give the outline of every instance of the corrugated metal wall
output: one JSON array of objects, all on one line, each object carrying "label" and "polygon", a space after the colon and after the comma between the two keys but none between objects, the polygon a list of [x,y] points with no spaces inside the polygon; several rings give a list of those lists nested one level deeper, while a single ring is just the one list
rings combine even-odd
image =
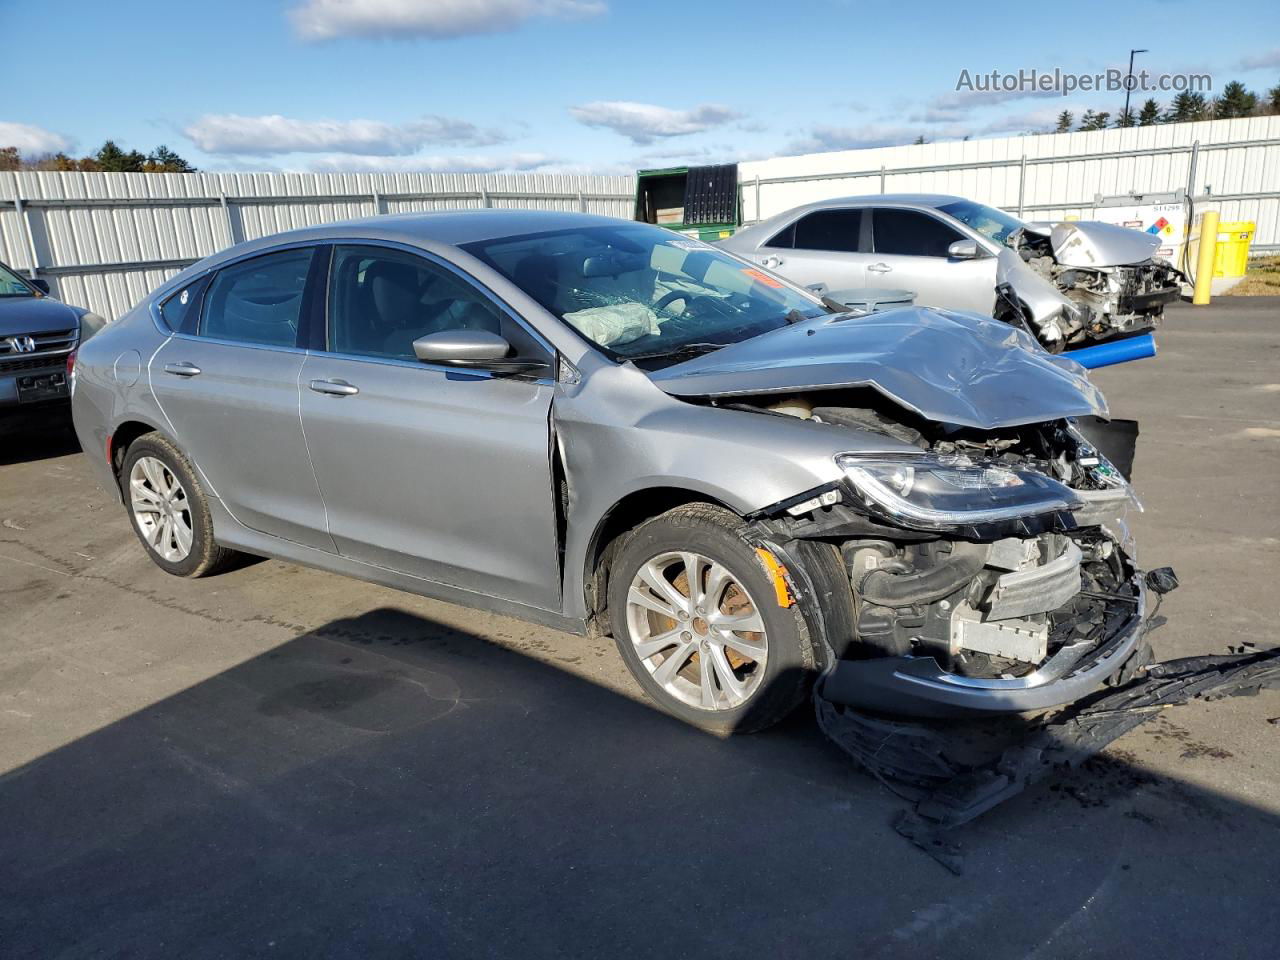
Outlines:
[{"label": "corrugated metal wall", "polygon": [[[48,278],[61,298],[116,317],[187,263],[237,242],[301,226],[375,214],[482,206],[580,210],[628,218],[633,214],[634,177],[536,174],[116,174],[0,172],[0,261]],[[743,215],[748,223],[806,202],[835,196],[898,192],[939,192],[963,195],[1038,219],[1091,216],[1095,197],[1192,190],[1199,210],[1211,203],[1225,220],[1256,221],[1255,249],[1280,249],[1280,116],[846,151],[742,163],[739,168]]]},{"label": "corrugated metal wall", "polygon": [[633,213],[634,177],[537,174],[143,174],[4,172],[0,174],[0,262],[47,278],[60,298],[112,318],[118,316],[183,266],[235,243],[299,227],[376,214],[491,206],[585,211],[628,218]]},{"label": "corrugated metal wall", "polygon": [[1221,219],[1256,221],[1255,249],[1280,247],[1280,115],[1240,119],[835,152],[741,163],[739,169],[744,219],[750,223],[804,203],[833,197],[898,192],[933,192],[961,195],[1039,220],[1058,219],[1070,215],[1088,219],[1096,197],[1191,190],[1199,210],[1208,205],[1220,211]]}]

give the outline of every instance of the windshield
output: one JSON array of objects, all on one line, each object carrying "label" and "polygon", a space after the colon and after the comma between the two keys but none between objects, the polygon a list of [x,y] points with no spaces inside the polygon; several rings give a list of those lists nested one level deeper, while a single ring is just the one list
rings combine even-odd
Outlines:
[{"label": "windshield", "polygon": [[968,200],[962,200],[940,206],[938,209],[961,221],[986,237],[1006,246],[1010,235],[1026,225],[1023,221],[998,209]]},{"label": "windshield", "polygon": [[616,360],[632,359],[653,366],[756,336],[760,333],[827,312],[815,298],[709,245],[655,226],[619,224],[494,239],[466,244],[462,248],[494,268],[540,304]]},{"label": "windshield", "polygon": [[35,295],[34,289],[8,268],[0,263],[0,297],[30,297]]}]

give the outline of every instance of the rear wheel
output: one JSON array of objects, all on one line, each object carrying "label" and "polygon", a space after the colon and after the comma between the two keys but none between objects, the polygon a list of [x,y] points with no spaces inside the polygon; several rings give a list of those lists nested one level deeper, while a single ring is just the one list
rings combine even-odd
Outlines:
[{"label": "rear wheel", "polygon": [[176,446],[158,433],[141,436],[131,444],[124,459],[121,481],[124,498],[134,530],[153,561],[165,571],[174,575],[193,578],[219,572],[234,558],[235,552],[220,546],[214,541],[212,523],[205,495],[188,460]]},{"label": "rear wheel", "polygon": [[627,538],[610,569],[609,610],[615,641],[630,671],[648,695],[666,711],[694,725],[721,734],[758,731],[782,719],[804,698],[812,672],[813,656],[796,606],[780,606],[775,583],[755,549],[744,539],[745,525],[734,514],[710,504],[694,504],[674,509],[641,525]]}]

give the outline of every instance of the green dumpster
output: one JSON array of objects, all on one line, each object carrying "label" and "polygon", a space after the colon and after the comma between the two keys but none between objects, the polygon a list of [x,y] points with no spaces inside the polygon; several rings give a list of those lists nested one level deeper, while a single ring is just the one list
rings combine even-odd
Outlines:
[{"label": "green dumpster", "polygon": [[731,236],[741,222],[738,195],[737,164],[669,168],[638,171],[635,214],[636,221],[660,225],[697,239],[710,242]]}]

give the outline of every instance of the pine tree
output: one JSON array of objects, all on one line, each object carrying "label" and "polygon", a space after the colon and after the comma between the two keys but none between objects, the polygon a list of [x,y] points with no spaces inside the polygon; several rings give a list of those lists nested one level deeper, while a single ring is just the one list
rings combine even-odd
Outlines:
[{"label": "pine tree", "polygon": [[113,140],[107,140],[94,156],[99,169],[108,172],[141,172],[147,158],[137,151],[124,152]]},{"label": "pine tree", "polygon": [[1144,103],[1138,115],[1138,124],[1141,126],[1153,125],[1159,122],[1161,114],[1161,110],[1159,102],[1154,99],[1148,99]]},{"label": "pine tree", "polygon": [[1231,81],[1224,86],[1221,96],[1214,102],[1214,117],[1220,119],[1244,117],[1251,115],[1256,108],[1258,101],[1257,95],[1247,90],[1241,81]]},{"label": "pine tree", "polygon": [[180,173],[196,172],[194,168],[188,162],[166,146],[162,144],[156,148],[146,160],[143,166],[144,172]]},{"label": "pine tree", "polygon": [[1208,117],[1209,109],[1203,94],[1183,91],[1175,96],[1165,117],[1166,122],[1184,122],[1202,120]]},{"label": "pine tree", "polygon": [[1127,128],[1137,126],[1137,119],[1131,108],[1125,108],[1117,117],[1114,125],[1118,128]]},{"label": "pine tree", "polygon": [[1071,112],[1064,110],[1058,115],[1055,133],[1065,133],[1070,131],[1074,122],[1074,118]]}]

